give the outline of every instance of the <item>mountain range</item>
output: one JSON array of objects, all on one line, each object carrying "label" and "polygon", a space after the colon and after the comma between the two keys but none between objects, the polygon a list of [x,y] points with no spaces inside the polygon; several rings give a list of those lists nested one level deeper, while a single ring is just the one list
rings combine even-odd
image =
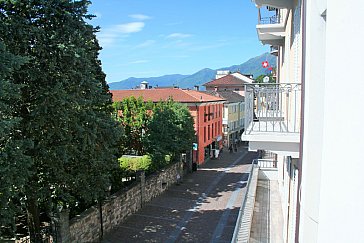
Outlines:
[{"label": "mountain range", "polygon": [[143,81],[147,81],[151,87],[160,86],[158,87],[166,86],[177,86],[181,88],[192,88],[196,85],[200,86],[205,83],[214,79],[215,79],[216,71],[219,70],[228,70],[232,72],[238,71],[243,74],[252,74],[254,78],[255,78],[262,74],[267,74],[268,70],[262,67],[262,62],[267,61],[271,66],[276,67],[276,57],[269,53],[265,53],[261,55],[254,57],[243,63],[239,65],[234,65],[229,67],[225,67],[219,68],[214,70],[209,68],[205,68],[193,74],[189,75],[176,74],[166,75],[158,77],[153,77],[139,78],[131,77],[127,79],[121,81],[109,83],[110,90],[131,89],[137,87]]}]

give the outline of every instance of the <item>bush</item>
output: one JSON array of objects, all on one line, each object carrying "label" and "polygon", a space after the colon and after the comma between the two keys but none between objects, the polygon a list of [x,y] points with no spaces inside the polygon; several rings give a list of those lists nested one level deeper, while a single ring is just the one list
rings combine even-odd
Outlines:
[{"label": "bush", "polygon": [[120,168],[123,170],[127,171],[131,171],[135,172],[139,170],[143,170],[148,171],[152,168],[152,160],[150,156],[146,155],[142,156],[124,156],[120,158],[119,159]]}]

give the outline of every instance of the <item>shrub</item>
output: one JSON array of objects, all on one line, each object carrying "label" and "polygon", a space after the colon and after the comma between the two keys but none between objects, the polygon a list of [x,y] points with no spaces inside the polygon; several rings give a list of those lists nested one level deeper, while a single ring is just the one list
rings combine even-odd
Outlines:
[{"label": "shrub", "polygon": [[151,169],[152,165],[152,160],[150,156],[149,155],[145,155],[143,156],[124,156],[120,158],[119,159],[120,168],[123,170],[132,172],[131,171],[135,172],[139,170],[143,170],[148,171]]}]

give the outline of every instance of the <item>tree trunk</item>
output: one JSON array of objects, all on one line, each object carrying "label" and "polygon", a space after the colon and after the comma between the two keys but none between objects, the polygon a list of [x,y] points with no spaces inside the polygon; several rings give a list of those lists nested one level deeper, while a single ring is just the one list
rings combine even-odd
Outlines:
[{"label": "tree trunk", "polygon": [[29,197],[28,199],[27,206],[28,226],[29,228],[30,238],[31,242],[35,242],[36,243],[41,242],[40,226],[39,211],[37,200],[37,199],[33,197]]}]

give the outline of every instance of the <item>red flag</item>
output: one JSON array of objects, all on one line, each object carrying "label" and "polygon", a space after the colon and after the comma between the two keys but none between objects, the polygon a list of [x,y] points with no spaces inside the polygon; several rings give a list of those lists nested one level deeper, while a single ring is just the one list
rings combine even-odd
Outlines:
[{"label": "red flag", "polygon": [[267,68],[269,65],[268,61],[263,61],[262,64],[263,68]]}]

